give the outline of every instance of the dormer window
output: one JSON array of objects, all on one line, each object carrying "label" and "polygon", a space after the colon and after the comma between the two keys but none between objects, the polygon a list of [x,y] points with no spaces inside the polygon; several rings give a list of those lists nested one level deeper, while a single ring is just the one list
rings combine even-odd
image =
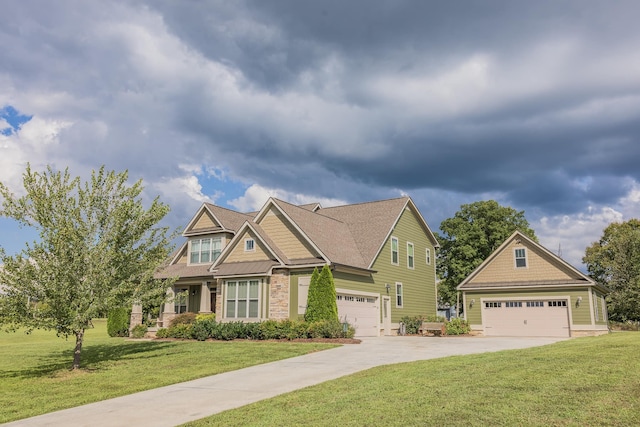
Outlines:
[{"label": "dormer window", "polygon": [[194,239],[190,241],[190,256],[189,260],[190,264],[212,263],[217,259],[221,252],[221,247],[222,245],[221,238],[210,238]]},{"label": "dormer window", "polygon": [[245,252],[251,252],[255,251],[255,243],[254,239],[245,239]]},{"label": "dormer window", "polygon": [[516,248],[514,254],[515,252],[515,267],[518,268],[526,268],[527,266],[526,252],[525,248]]}]

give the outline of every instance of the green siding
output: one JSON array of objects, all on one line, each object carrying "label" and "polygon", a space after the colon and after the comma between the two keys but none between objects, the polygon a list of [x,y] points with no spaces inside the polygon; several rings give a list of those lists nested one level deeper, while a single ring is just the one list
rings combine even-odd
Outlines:
[{"label": "green siding", "polygon": [[[466,304],[465,308],[466,313],[466,317],[470,324],[477,325],[482,324],[481,313],[482,307],[481,302],[481,298],[526,298],[539,297],[570,296],[569,305],[571,303],[572,325],[591,325],[591,315],[589,303],[589,288],[575,288],[569,289],[565,288],[563,289],[547,289],[531,291],[522,290],[516,291],[497,291],[493,292],[485,291],[465,291],[466,297]],[[469,306],[471,299],[475,299],[475,303],[472,308]],[[579,306],[575,305],[579,296],[582,300]]]},{"label": "green siding", "polygon": [[[372,268],[378,272],[373,275],[373,283],[370,287],[371,291],[386,295],[385,283],[391,286],[389,293],[391,300],[391,322],[398,322],[402,316],[427,316],[437,314],[435,282],[435,250],[433,244],[429,239],[425,230],[412,210],[405,209],[374,263]],[[392,265],[391,260],[391,236],[398,238],[399,242],[399,265]],[[402,308],[396,307],[395,282],[403,283],[404,304]],[[409,269],[407,265],[407,242],[414,243],[414,269]],[[426,264],[426,248],[431,249],[431,265]]]}]

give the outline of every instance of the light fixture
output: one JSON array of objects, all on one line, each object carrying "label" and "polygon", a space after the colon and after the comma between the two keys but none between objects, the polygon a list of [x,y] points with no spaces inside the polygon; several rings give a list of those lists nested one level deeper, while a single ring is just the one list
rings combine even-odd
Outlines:
[{"label": "light fixture", "polygon": [[387,294],[389,294],[390,289],[390,285],[388,283],[386,284],[385,285],[385,286]]},{"label": "light fixture", "polygon": [[582,297],[580,295],[576,300],[576,307],[579,307],[582,301]]},{"label": "light fixture", "polygon": [[475,299],[471,299],[470,303],[470,307],[474,307],[473,306],[475,303]]}]

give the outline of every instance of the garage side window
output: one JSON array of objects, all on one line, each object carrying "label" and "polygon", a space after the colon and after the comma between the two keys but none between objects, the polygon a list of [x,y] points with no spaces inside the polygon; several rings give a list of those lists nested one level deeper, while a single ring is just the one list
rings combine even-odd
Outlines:
[{"label": "garage side window", "polygon": [[403,307],[403,287],[402,283],[396,283],[396,307],[400,307],[399,308]]},{"label": "garage side window", "polygon": [[515,267],[518,268],[526,268],[527,266],[526,252],[525,248],[519,248],[515,249]]}]

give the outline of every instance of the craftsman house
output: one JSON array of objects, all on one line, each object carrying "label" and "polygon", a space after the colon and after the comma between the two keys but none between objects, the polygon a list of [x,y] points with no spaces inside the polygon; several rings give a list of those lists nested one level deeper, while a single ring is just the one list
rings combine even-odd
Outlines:
[{"label": "craftsman house", "polygon": [[179,278],[168,291],[168,303],[164,304],[158,323],[163,327],[179,312],[215,313],[218,321],[258,321],[266,319],[300,319],[304,315],[310,278],[314,268],[327,264],[331,267],[336,285],[338,310],[341,320],[352,324],[359,336],[376,336],[397,329],[401,316],[436,315],[435,252],[438,245],[434,235],[411,199],[403,198],[326,208],[318,204],[296,205],[270,198],[258,213],[242,213],[206,203],[201,206],[184,231],[185,242],[175,254],[167,267],[157,275],[161,278]]},{"label": "craftsman house", "polygon": [[604,334],[608,332],[605,296],[609,291],[539,244],[520,232],[515,232],[457,287],[463,293],[464,315],[473,330],[488,336],[550,336],[567,337]]}]

